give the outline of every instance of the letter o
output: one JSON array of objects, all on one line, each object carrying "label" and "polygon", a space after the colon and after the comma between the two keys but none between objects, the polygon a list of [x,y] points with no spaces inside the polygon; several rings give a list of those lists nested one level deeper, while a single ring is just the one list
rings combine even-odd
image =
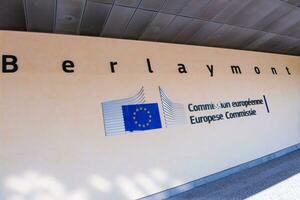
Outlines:
[{"label": "letter o", "polygon": [[260,74],[260,69],[256,66],[255,65],[254,69],[256,73],[256,74]]}]

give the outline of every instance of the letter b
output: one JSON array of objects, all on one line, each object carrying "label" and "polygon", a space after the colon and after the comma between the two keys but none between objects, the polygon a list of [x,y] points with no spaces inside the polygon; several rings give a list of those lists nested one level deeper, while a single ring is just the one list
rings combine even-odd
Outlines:
[{"label": "letter b", "polygon": [[5,73],[13,73],[17,71],[18,69],[17,61],[17,57],[13,55],[2,55],[2,72]]}]

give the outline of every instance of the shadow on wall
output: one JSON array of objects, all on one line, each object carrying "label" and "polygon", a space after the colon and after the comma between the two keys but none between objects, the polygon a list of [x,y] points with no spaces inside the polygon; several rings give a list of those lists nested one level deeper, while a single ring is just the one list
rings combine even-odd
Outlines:
[{"label": "shadow on wall", "polygon": [[[183,182],[174,178],[165,171],[159,168],[156,168],[142,173],[136,173],[132,176],[124,175],[118,175],[112,179],[108,179],[103,175],[94,174],[88,175],[79,172],[73,176],[68,175],[56,176],[34,170],[23,172],[19,174],[11,175],[1,179],[0,199],[7,200],[102,200],[111,199],[115,200],[122,199],[135,199],[156,193],[163,188],[169,188],[175,185],[181,185]],[[278,193],[278,195],[289,195],[285,193],[286,189],[299,191],[300,183],[300,150],[271,161],[259,166],[242,171],[241,173],[235,174],[195,189],[195,196],[191,193],[187,192],[173,199],[190,199],[185,197],[195,197],[202,199],[222,199],[226,198],[245,199],[249,197],[253,199],[264,199],[268,197],[268,193]]]},{"label": "shadow on wall", "polygon": [[76,186],[78,188],[71,188],[63,183],[63,179],[59,179],[49,174],[45,174],[34,170],[25,172],[19,175],[15,175],[7,176],[3,181],[3,187],[0,191],[4,192],[3,197],[0,197],[6,200],[93,200],[101,198],[102,199],[115,199],[117,195],[111,193],[120,193],[119,198],[122,199],[134,199],[158,192],[162,186],[171,185],[177,185],[182,184],[180,181],[170,178],[166,172],[160,169],[152,169],[147,175],[143,173],[136,173],[133,177],[123,176],[118,176],[113,180],[109,180],[99,175],[92,175],[88,177]]},{"label": "shadow on wall", "polygon": [[247,199],[251,200],[272,199],[299,199],[300,195],[300,149],[287,155],[249,169],[242,171],[239,173],[231,175],[227,177],[193,189],[169,199],[171,200],[187,200],[195,199],[199,200],[216,199]]}]

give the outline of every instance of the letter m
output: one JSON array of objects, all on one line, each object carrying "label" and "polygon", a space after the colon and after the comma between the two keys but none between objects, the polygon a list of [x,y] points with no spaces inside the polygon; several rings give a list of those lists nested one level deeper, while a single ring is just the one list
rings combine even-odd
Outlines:
[{"label": "letter m", "polygon": [[233,74],[241,74],[242,73],[240,67],[237,65],[231,65],[231,69]]}]

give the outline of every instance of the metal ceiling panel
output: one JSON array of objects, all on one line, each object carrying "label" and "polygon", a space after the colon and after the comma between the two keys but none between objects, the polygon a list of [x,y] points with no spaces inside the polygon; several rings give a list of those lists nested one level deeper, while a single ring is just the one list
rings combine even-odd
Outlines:
[{"label": "metal ceiling panel", "polygon": [[209,20],[216,16],[220,11],[224,9],[224,7],[232,0],[210,0],[208,4],[201,9],[200,9],[198,14],[195,16],[197,17],[204,20]]},{"label": "metal ceiling panel", "polygon": [[300,38],[300,18],[297,23],[290,27],[282,33],[286,34],[284,35],[288,35],[296,38]]},{"label": "metal ceiling panel", "polygon": [[132,7],[137,7],[141,1],[142,0],[116,0],[115,3],[117,5],[127,6]]},{"label": "metal ceiling panel", "polygon": [[123,36],[123,38],[132,39],[138,39],[142,34],[146,28],[148,24],[150,24],[154,17],[156,16],[157,12],[138,9],[137,9],[128,26]]},{"label": "metal ceiling panel", "polygon": [[164,3],[167,0],[142,0],[139,7],[143,9],[154,10],[158,11],[163,7]]},{"label": "metal ceiling panel", "polygon": [[27,20],[27,30],[29,31],[48,32],[52,32],[54,24],[55,14],[55,1],[53,0],[26,0],[26,10],[27,16],[26,14]]},{"label": "metal ceiling panel", "polygon": [[25,17],[24,8],[22,0],[3,0],[1,1],[0,2],[0,28],[3,30],[26,30],[26,24]]},{"label": "metal ceiling panel", "polygon": [[0,0],[0,30],[26,30],[40,32],[52,32],[68,34],[76,34],[155,41],[233,48],[292,54],[299,53],[300,27],[300,0]]},{"label": "metal ceiling panel", "polygon": [[286,2],[296,6],[300,7],[300,0],[283,0]]},{"label": "metal ceiling panel", "polygon": [[184,7],[180,13],[180,15],[192,17],[197,17],[199,15],[199,11],[208,4],[210,0],[200,0],[202,1],[196,0],[190,0],[186,6]]},{"label": "metal ceiling panel", "polygon": [[153,20],[146,29],[145,31],[140,38],[140,39],[145,40],[152,40],[156,41],[159,36],[164,30],[164,28],[168,26],[168,25],[175,17],[175,15],[166,14],[162,13],[158,13]]},{"label": "metal ceiling panel", "polygon": [[95,2],[88,1],[85,10],[80,27],[80,34],[86,35],[90,35],[94,36],[99,35],[103,28],[106,20],[111,9],[112,5],[110,4],[95,3]]},{"label": "metal ceiling panel", "polygon": [[165,42],[171,42],[181,30],[185,28],[192,19],[190,18],[178,16],[176,16],[174,20],[170,23],[160,35],[158,39],[158,41]]},{"label": "metal ceiling panel", "polygon": [[229,24],[244,27],[249,27],[253,26],[257,23],[262,19],[264,18],[273,11],[277,9],[280,5],[280,2],[278,2],[271,0],[262,0],[256,1],[258,0],[253,0],[244,7],[238,12],[235,14],[230,16],[225,22]]},{"label": "metal ceiling panel", "polygon": [[200,45],[204,45],[208,37],[218,30],[222,25],[218,23],[210,22],[206,22],[202,24],[204,25],[199,26],[201,27],[200,28],[188,41],[189,44]]},{"label": "metal ceiling panel", "polygon": [[84,9],[85,1],[86,0],[57,0],[57,14],[56,19],[55,32],[59,33],[72,34],[76,34],[78,31],[82,14]]},{"label": "metal ceiling panel", "polygon": [[299,47],[293,51],[292,54],[295,55],[300,55],[300,47]]},{"label": "metal ceiling panel", "polygon": [[277,45],[279,44],[276,42],[276,38],[278,38],[278,35],[271,33],[265,33],[263,36],[254,41],[248,45],[245,49],[250,50],[261,51],[263,49],[267,49],[267,45],[268,46],[272,48],[267,51],[269,52]]},{"label": "metal ceiling panel", "polygon": [[279,52],[281,47],[282,47],[282,43],[286,38],[284,36],[276,35],[273,37],[272,37],[264,43],[257,49],[259,50],[264,51],[275,52],[273,53]]},{"label": "metal ceiling panel", "polygon": [[294,47],[288,51],[286,53],[294,55],[300,55],[300,40],[299,40],[295,43],[295,47]]},{"label": "metal ceiling panel", "polygon": [[274,22],[278,20],[285,15],[291,11],[294,7],[286,3],[282,2],[280,2],[280,6],[278,7],[263,18],[259,20],[256,24],[251,26],[251,28],[259,30],[263,30],[269,25]]},{"label": "metal ceiling panel", "polygon": [[242,45],[241,49],[246,49],[246,47],[247,47],[254,42],[259,40],[264,37],[266,33],[262,31],[257,30],[255,33],[256,34],[250,35],[252,36],[248,38]]},{"label": "metal ceiling panel", "polygon": [[186,27],[181,31],[178,34],[173,41],[173,42],[180,43],[184,43],[192,38],[193,35],[200,29],[202,25],[206,23],[206,22],[201,20],[195,19],[191,21],[190,21]]},{"label": "metal ceiling panel", "polygon": [[284,34],[285,31],[300,21],[300,9],[298,8],[294,8],[293,10],[286,15],[280,18],[279,20],[275,21],[268,26],[265,30],[269,32],[277,33],[282,34],[280,33]]},{"label": "metal ceiling panel", "polygon": [[232,0],[212,19],[212,21],[224,23],[227,23],[230,18],[231,20],[232,16],[234,16],[241,10],[245,7],[252,1],[250,0]]},{"label": "metal ceiling panel", "polygon": [[282,36],[279,38],[280,40],[278,43],[278,44],[274,50],[274,52],[278,53],[283,52],[287,53],[288,52],[292,50],[293,49],[298,46],[298,43],[299,39],[292,38],[290,37]]},{"label": "metal ceiling panel", "polygon": [[114,0],[88,0],[89,2],[100,3],[113,4]]},{"label": "metal ceiling panel", "polygon": [[103,36],[116,37],[121,37],[122,35],[125,31],[128,24],[134,13],[135,9],[133,8],[126,7],[120,6],[113,6],[112,10],[106,23],[103,31],[101,35]]},{"label": "metal ceiling panel", "polygon": [[254,36],[257,31],[238,27],[229,25],[223,25],[222,27],[218,29],[215,33],[208,37],[204,44],[206,45],[213,46],[217,46],[229,48],[241,48],[246,45],[245,44],[249,43],[248,41],[250,40],[252,36]]},{"label": "metal ceiling panel", "polygon": [[177,14],[181,12],[181,11],[187,4],[190,0],[166,0],[166,1],[163,8],[161,10],[162,12],[170,14]]}]

